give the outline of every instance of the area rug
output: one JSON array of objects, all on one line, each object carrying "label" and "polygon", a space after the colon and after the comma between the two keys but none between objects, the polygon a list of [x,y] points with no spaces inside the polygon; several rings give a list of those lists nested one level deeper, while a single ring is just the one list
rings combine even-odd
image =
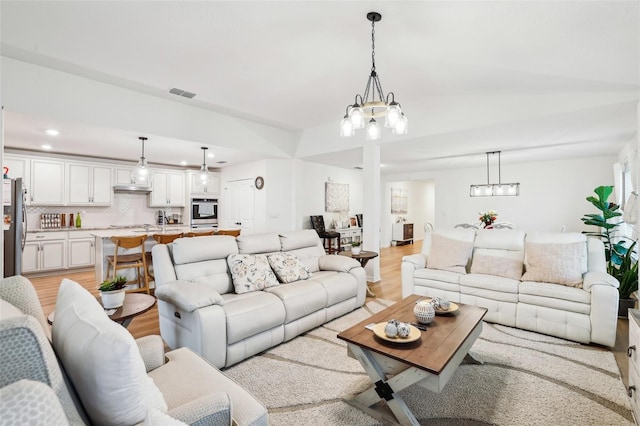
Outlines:
[{"label": "area rug", "polygon": [[[482,364],[463,363],[441,393],[434,393],[414,385],[401,392],[402,397],[422,425],[633,425],[629,402],[613,355],[608,351],[514,328],[485,323],[482,332],[469,353]],[[394,303],[375,299],[359,309],[230,368],[224,371],[257,397],[269,409],[270,425],[379,425],[379,421],[348,404],[347,400],[371,386],[361,364],[347,355],[345,342],[335,337],[339,332]]]}]

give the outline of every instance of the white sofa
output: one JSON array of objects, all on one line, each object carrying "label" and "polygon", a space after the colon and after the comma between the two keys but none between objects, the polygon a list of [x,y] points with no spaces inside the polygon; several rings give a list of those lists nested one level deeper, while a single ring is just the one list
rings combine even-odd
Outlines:
[{"label": "white sofa", "polygon": [[[161,335],[171,348],[186,346],[194,350],[218,367],[227,367],[323,324],[363,305],[366,297],[366,275],[358,261],[345,256],[325,255],[321,240],[313,229],[279,234],[242,235],[236,238],[228,236],[214,236],[176,239],[172,244],[154,246],[152,250]],[[310,278],[253,291],[237,294],[227,260],[228,256],[238,254],[258,254],[289,253],[295,255],[311,273]]]},{"label": "white sofa", "polygon": [[109,319],[95,297],[78,284],[68,280],[62,281],[56,304],[56,314],[52,330],[47,323],[35,290],[28,278],[16,276],[0,279],[0,425],[125,425],[144,424],[167,425],[236,425],[255,426],[268,424],[267,409],[247,391],[187,347],[164,353],[164,345],[160,336],[147,336],[134,340],[125,328]]},{"label": "white sofa", "polygon": [[444,297],[452,301],[487,307],[486,321],[529,330],[583,343],[596,343],[608,346],[615,345],[618,305],[618,281],[606,273],[604,245],[599,239],[589,238],[579,233],[527,233],[517,230],[488,230],[455,229],[426,233],[421,253],[404,257],[401,266],[403,297],[413,294]]}]

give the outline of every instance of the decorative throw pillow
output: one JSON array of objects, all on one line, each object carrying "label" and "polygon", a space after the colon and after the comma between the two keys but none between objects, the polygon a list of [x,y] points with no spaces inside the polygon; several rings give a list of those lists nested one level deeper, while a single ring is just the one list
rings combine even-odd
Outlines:
[{"label": "decorative throw pillow", "polygon": [[582,262],[586,254],[586,242],[579,242],[562,244],[548,243],[533,243],[525,242],[525,259],[526,271],[522,277],[522,281],[546,282],[581,288],[583,280],[582,275]]},{"label": "decorative throw pillow", "polygon": [[473,243],[465,241],[449,238],[436,234],[432,234],[431,239],[431,246],[427,262],[427,268],[445,270],[462,274],[466,274],[466,266],[470,257],[473,247]]},{"label": "decorative throw pillow", "polygon": [[300,280],[306,280],[311,276],[311,272],[309,270],[299,258],[293,254],[289,253],[276,253],[268,255],[268,260],[269,264],[275,273],[279,281],[283,283],[288,283]]},{"label": "decorative throw pillow", "polygon": [[53,345],[89,416],[92,424],[109,425],[136,424],[144,421],[148,410],[154,408],[166,413],[167,405],[160,391],[153,381],[146,373],[145,365],[135,340],[125,328],[109,319],[104,310],[95,297],[80,285],[65,278],[60,285],[55,308],[56,312],[52,330]]},{"label": "decorative throw pillow", "polygon": [[236,294],[262,290],[267,287],[275,286],[279,284],[277,279],[270,267],[266,255],[231,254],[227,257],[227,261],[231,274]]},{"label": "decorative throw pillow", "polygon": [[474,254],[471,267],[470,272],[476,274],[483,274],[492,275],[519,280],[522,276],[523,270],[523,262],[520,260],[506,257],[485,255],[481,254]]}]

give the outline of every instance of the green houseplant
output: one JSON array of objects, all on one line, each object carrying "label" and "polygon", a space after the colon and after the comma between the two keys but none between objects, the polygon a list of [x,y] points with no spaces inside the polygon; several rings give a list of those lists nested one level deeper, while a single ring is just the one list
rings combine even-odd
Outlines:
[{"label": "green houseplant", "polygon": [[351,250],[353,254],[359,254],[361,251],[361,242],[359,241],[353,241],[351,244]]},{"label": "green houseplant", "polygon": [[594,214],[585,214],[581,220],[587,225],[597,226],[599,230],[595,232],[582,231],[587,235],[598,237],[603,241],[605,248],[605,256],[607,264],[607,273],[614,277],[620,282],[619,291],[620,302],[619,315],[627,317],[627,307],[633,307],[634,301],[631,297],[632,293],[638,290],[638,266],[634,251],[637,242],[625,237],[621,237],[616,235],[621,222],[612,220],[622,215],[617,204],[609,202],[608,200],[613,191],[613,186],[598,186],[594,191],[597,197],[590,196],[585,199],[601,212]]},{"label": "green houseplant", "polygon": [[125,297],[125,288],[127,284],[127,278],[123,276],[116,276],[114,279],[105,279],[97,289],[100,291],[103,307],[107,309],[117,308],[123,305]]}]

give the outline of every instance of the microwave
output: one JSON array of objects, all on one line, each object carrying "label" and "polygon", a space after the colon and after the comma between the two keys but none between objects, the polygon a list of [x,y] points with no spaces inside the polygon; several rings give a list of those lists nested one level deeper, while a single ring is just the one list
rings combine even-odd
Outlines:
[{"label": "microwave", "polygon": [[194,198],[191,201],[191,223],[192,227],[196,227],[205,225],[206,226],[214,227],[218,225],[218,199]]}]

